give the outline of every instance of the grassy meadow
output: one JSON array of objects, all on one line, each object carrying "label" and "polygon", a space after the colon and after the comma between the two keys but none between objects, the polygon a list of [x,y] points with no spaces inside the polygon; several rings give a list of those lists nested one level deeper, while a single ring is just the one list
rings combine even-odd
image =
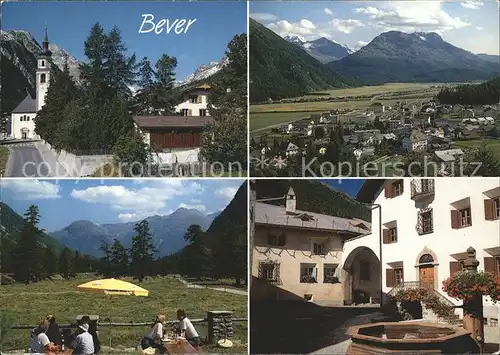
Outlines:
[{"label": "grassy meadow", "polygon": [[437,93],[438,89],[432,86],[437,84],[399,83],[389,83],[389,84],[374,86],[367,86],[355,88],[325,90],[297,98],[297,100],[306,98],[311,99],[346,98],[343,100],[332,101],[304,102],[293,102],[251,105],[250,110],[250,130],[253,135],[259,135],[272,128],[281,124],[291,122],[307,117],[314,112],[321,112],[336,109],[361,110],[366,110],[373,102],[380,102],[388,106],[394,105],[397,101],[406,100],[410,103],[430,99]]},{"label": "grassy meadow", "polygon": [[[48,314],[53,314],[60,325],[74,323],[78,314],[99,315],[101,322],[151,322],[157,313],[165,313],[167,320],[175,320],[177,308],[185,309],[190,319],[205,318],[209,310],[224,310],[233,311],[234,318],[247,318],[247,296],[205,289],[188,288],[176,279],[169,277],[150,278],[139,284],[133,279],[124,279],[149,290],[149,297],[121,296],[109,296],[77,292],[78,285],[96,278],[92,275],[80,275],[76,279],[45,281],[33,284],[16,284],[0,286],[0,309],[9,315],[14,325],[24,325],[35,326],[39,320]],[[109,346],[115,349],[131,348],[137,346],[141,337],[148,332],[149,327],[107,327],[101,326],[99,330],[101,346]],[[25,330],[10,330],[2,351],[25,349],[29,347],[29,329]],[[234,347],[226,351],[234,353],[247,353],[247,322],[235,322],[233,339]],[[208,329],[206,323],[194,324],[202,339],[206,337]],[[204,352],[221,352],[221,349],[210,346],[202,346]]]},{"label": "grassy meadow", "polygon": [[472,149],[479,148],[482,143],[485,143],[487,146],[489,148],[494,152],[498,159],[500,159],[500,140],[490,139],[480,139],[476,140],[456,141],[455,141],[453,145],[454,148],[465,149]]}]

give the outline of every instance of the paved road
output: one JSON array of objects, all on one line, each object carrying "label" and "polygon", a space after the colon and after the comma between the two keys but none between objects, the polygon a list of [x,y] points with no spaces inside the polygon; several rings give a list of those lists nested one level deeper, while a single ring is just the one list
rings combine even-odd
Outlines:
[{"label": "paved road", "polygon": [[7,177],[48,177],[52,176],[48,165],[44,161],[38,149],[31,143],[18,143],[14,144],[8,145],[10,152],[6,174]]}]

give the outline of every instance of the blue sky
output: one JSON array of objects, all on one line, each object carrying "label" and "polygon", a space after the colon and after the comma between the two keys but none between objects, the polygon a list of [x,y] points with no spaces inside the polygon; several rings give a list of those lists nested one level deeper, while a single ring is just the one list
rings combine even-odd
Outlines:
[{"label": "blue sky", "polygon": [[282,36],[289,35],[297,35],[309,40],[325,37],[356,50],[370,42],[373,38],[383,32],[394,30],[406,32],[437,32],[447,41],[456,46],[476,53],[499,54],[499,3],[493,0],[482,0],[445,2],[433,1],[343,1],[315,2],[259,1],[250,3],[250,16]]},{"label": "blue sky", "polygon": [[365,179],[323,179],[322,181],[326,183],[338,191],[341,191],[354,198],[365,181]]},{"label": "blue sky", "polygon": [[193,208],[207,214],[223,210],[232,199],[244,180],[236,179],[217,180],[203,179],[145,179],[140,180],[96,179],[66,180],[4,179],[0,182],[0,195],[2,200],[22,216],[31,204],[39,206],[41,217],[40,227],[50,232],[61,229],[73,222],[79,220],[87,220],[100,224],[136,221],[155,214],[164,215],[169,214],[182,207],[187,208]]},{"label": "blue sky", "polygon": [[[16,29],[29,31],[40,44],[43,40],[45,23],[47,23],[50,41],[80,60],[86,59],[84,53],[84,42],[92,25],[98,21],[108,32],[115,24],[122,32],[122,36],[130,53],[135,52],[139,60],[146,56],[154,63],[164,53],[178,58],[177,79],[182,80],[201,65],[222,59],[229,42],[235,34],[247,33],[247,7],[246,2],[236,1],[212,2],[153,2],[143,1],[139,2],[91,1],[49,2],[41,1],[39,2],[2,2],[2,30]],[[138,33],[143,20],[142,14],[153,14],[155,24],[162,19],[168,19],[171,23],[177,19],[197,19],[185,34],[161,33]]]}]

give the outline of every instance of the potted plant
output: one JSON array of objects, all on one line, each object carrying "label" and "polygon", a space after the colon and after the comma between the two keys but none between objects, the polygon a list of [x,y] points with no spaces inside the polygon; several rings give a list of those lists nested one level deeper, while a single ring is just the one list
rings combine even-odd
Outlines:
[{"label": "potted plant", "polygon": [[301,277],[300,281],[303,283],[317,283],[316,279],[311,275],[305,275]]},{"label": "potted plant", "polygon": [[339,281],[338,277],[334,276],[331,276],[329,275],[324,277],[324,283],[330,283],[334,284],[335,283],[339,283]]},{"label": "potted plant", "polygon": [[492,273],[481,271],[476,272],[466,271],[455,272],[454,275],[443,281],[443,289],[449,296],[459,300],[468,301],[479,295],[484,296],[489,296],[494,303],[500,301],[500,278],[496,277]]},{"label": "potted plant", "polygon": [[424,288],[414,288],[410,289],[402,289],[397,292],[395,296],[395,299],[400,302],[419,302],[425,304],[425,306],[432,310],[435,314],[442,318],[445,318],[449,316],[453,313],[453,308],[450,306],[442,302],[437,295],[434,294],[431,290]]}]

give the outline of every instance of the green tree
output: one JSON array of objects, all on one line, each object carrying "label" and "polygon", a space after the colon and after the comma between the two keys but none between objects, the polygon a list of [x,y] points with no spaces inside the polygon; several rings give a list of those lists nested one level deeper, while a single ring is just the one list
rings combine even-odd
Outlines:
[{"label": "green tree", "polygon": [[151,276],[151,270],[154,258],[153,256],[157,249],[154,247],[152,235],[151,235],[148,222],[144,220],[136,224],[134,229],[136,233],[132,240],[132,246],[130,251],[131,263],[131,270],[135,278],[142,282],[148,272]]},{"label": "green tree", "polygon": [[58,270],[58,264],[59,264],[57,255],[52,248],[48,247],[44,249],[44,257],[43,255],[44,264],[43,268],[47,275],[49,277],[53,276]]},{"label": "green tree", "polygon": [[156,113],[166,115],[175,115],[175,105],[178,100],[178,95],[176,90],[174,90],[175,78],[175,70],[177,66],[177,58],[163,54],[155,64],[156,72],[156,81],[154,93],[154,105]]},{"label": "green tree", "polygon": [[136,94],[134,98],[135,104],[134,111],[139,115],[149,115],[155,113],[155,107],[156,97],[155,93],[156,89],[155,72],[151,65],[151,63],[147,57],[144,57],[139,63],[139,78],[138,83],[139,89]]},{"label": "green tree", "polygon": [[24,215],[24,222],[17,248],[15,252],[15,267],[14,274],[16,280],[28,283],[40,280],[43,274],[43,262],[40,251],[40,240],[42,236],[42,230],[38,228],[39,220],[40,218],[38,206],[30,205],[27,211]]},{"label": "green tree", "polygon": [[61,252],[60,256],[59,257],[59,269],[61,276],[67,279],[74,277],[75,273],[74,255],[73,253],[69,248],[65,247]]},{"label": "green tree", "polygon": [[146,144],[138,132],[132,132],[129,134],[119,137],[113,149],[114,160],[122,167],[121,176],[135,176],[144,174],[143,168],[148,160],[149,154]]},{"label": "green tree", "polygon": [[129,271],[129,250],[122,245],[118,239],[114,239],[114,241],[110,248],[110,260],[112,268],[113,275],[120,276],[127,275]]},{"label": "green tree", "polygon": [[[496,177],[500,176],[500,160],[491,148],[490,149],[484,141],[482,143],[475,154],[473,154],[473,160],[470,162],[474,163],[480,163],[480,167],[475,173],[476,176],[492,177]],[[471,164],[471,169],[475,168],[476,164],[473,167]],[[470,174],[474,173],[474,171],[470,171]]]},{"label": "green tree", "polygon": [[207,244],[206,234],[204,233],[199,225],[191,225],[185,233],[184,238],[188,244],[184,249],[183,258],[183,270],[187,275],[196,277],[197,279],[201,279],[203,277],[212,277],[213,275],[214,265],[211,251]]}]

